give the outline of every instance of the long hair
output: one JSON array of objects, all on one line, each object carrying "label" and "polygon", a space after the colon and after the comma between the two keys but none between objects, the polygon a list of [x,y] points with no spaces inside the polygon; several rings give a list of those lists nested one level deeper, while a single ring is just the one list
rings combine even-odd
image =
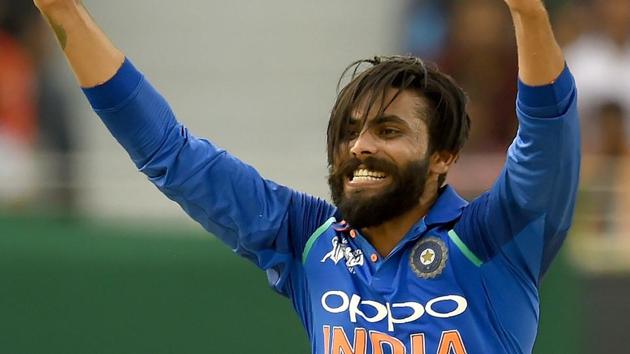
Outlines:
[{"label": "long hair", "polygon": [[[365,123],[369,112],[377,108],[377,115],[381,115],[402,90],[411,90],[427,100],[430,106],[428,112],[419,112],[419,116],[426,120],[429,136],[429,152],[447,151],[456,154],[460,151],[468,137],[470,126],[470,119],[466,111],[467,96],[451,77],[439,71],[436,66],[425,64],[420,58],[409,56],[388,56],[355,61],[344,70],[338,82],[338,96],[332,110],[327,131],[327,142],[328,164],[332,166],[350,120],[351,114],[360,104],[367,104],[368,109],[364,111],[362,119]],[[386,103],[386,91],[393,88],[397,90],[392,98]],[[348,75],[350,82],[339,92],[342,82]]]}]

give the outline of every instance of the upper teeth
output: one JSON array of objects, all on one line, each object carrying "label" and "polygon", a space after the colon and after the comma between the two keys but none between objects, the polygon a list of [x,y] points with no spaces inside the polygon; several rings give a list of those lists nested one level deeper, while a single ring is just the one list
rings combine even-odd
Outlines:
[{"label": "upper teeth", "polygon": [[358,177],[368,177],[379,178],[383,178],[385,177],[385,173],[377,171],[375,171],[364,169],[359,169],[354,171],[354,173],[353,177],[357,178]]}]

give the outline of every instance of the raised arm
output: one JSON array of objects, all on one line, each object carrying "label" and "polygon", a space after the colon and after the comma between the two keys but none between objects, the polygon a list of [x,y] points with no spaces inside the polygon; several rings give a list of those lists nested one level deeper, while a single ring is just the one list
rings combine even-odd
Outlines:
[{"label": "raised arm", "polygon": [[300,264],[302,251],[310,234],[335,213],[335,208],[323,201],[262,178],[256,170],[205,139],[196,138],[176,118],[168,103],[97,26],[82,4],[75,0],[34,0],[37,6],[48,20],[80,84],[92,107],[115,138],[125,149],[137,167],[166,196],[180,205],[186,213],[239,254],[267,271],[270,284],[277,290],[291,296],[291,289],[303,289],[287,285],[296,264]]},{"label": "raised arm", "polygon": [[548,14],[542,0],[505,0],[510,10],[514,24],[518,53],[519,77],[523,83],[532,86],[538,86],[550,84],[558,77],[564,67],[564,60],[562,52],[554,37]]},{"label": "raised arm", "polygon": [[104,33],[96,24],[80,0],[34,0],[35,4],[46,19],[54,32],[61,47],[81,87],[92,87],[103,83],[112,78],[124,61],[124,54],[116,48]]},{"label": "raised arm", "polygon": [[470,204],[455,230],[481,262],[519,273],[519,277],[506,276],[506,280],[499,286],[507,286],[511,279],[528,280],[527,285],[537,285],[564,240],[572,221],[578,182],[580,158],[579,124],[577,115],[575,83],[572,76],[565,64],[562,53],[554,37],[545,8],[540,0],[505,0],[511,10],[518,44],[519,75],[516,108],[519,125],[518,134],[509,148],[504,168],[493,187]]}]

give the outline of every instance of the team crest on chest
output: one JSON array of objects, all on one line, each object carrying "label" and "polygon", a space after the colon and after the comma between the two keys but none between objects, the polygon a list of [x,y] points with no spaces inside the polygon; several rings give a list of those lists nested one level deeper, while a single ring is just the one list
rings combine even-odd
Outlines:
[{"label": "team crest on chest", "polygon": [[436,277],[441,274],[445,267],[448,257],[448,250],[444,242],[439,238],[433,236],[421,238],[413,248],[410,257],[410,266],[417,276],[426,279],[431,279]]}]

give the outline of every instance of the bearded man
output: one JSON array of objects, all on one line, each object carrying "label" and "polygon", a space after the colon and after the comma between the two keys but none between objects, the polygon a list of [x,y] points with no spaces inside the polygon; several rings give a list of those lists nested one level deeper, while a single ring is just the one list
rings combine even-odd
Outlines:
[{"label": "bearded man", "polygon": [[167,196],[181,205],[188,214],[238,253],[266,271],[272,288],[290,299],[309,336],[313,354],[413,353],[531,353],[539,316],[538,285],[567,233],[573,213],[580,158],[575,86],[554,37],[542,0],[504,0],[512,13],[518,47],[519,94],[516,106],[520,127],[495,186],[470,203],[460,198],[444,179],[466,140],[470,126],[464,94],[451,78],[415,57],[378,57],[351,64],[352,80],[339,93],[327,127],[329,179],[334,205],[264,179],[255,170],[206,140],[196,138],[176,120],[167,103],[93,22],[83,5],[75,0],[34,0],[49,22],[91,105],[140,170]]}]

